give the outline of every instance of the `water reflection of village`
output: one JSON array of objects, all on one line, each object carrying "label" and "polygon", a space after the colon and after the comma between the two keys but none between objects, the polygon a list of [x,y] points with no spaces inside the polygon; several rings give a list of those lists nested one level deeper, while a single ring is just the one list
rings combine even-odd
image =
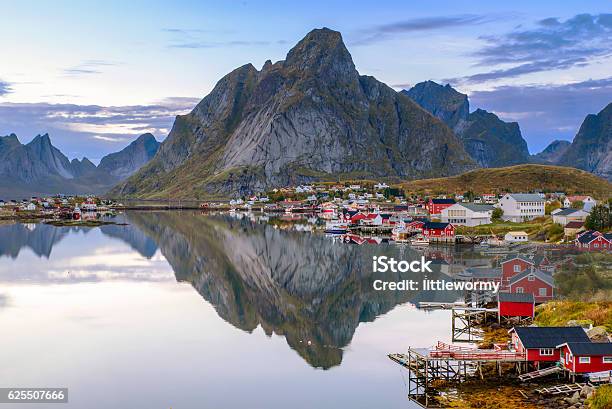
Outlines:
[{"label": "water reflection of village", "polygon": [[[324,234],[325,219],[314,214],[269,214],[252,212],[144,211],[129,211],[114,217],[119,224],[98,227],[104,234],[127,243],[144,257],[151,258],[159,249],[171,266],[178,281],[189,282],[215,309],[220,317],[240,329],[251,332],[260,325],[268,335],[278,334],[312,366],[326,369],[341,363],[344,348],[349,344],[358,325],[384,315],[398,305],[409,303],[417,307],[431,303],[455,303],[465,300],[466,294],[454,291],[374,291],[373,280],[398,281],[409,279],[421,281],[426,275],[412,272],[372,273],[372,257],[384,255],[405,260],[417,259],[423,256],[432,261],[432,271],[427,278],[451,281],[458,280],[485,279],[488,273],[504,277],[502,262],[513,258],[514,251],[520,251],[523,256],[514,258],[509,265],[522,264],[541,268],[564,260],[540,254],[530,256],[525,247],[496,249],[474,245],[448,245],[430,243],[427,247],[395,242],[390,234],[364,234],[364,241],[355,241],[347,234]],[[16,256],[21,248],[28,247],[40,256],[49,258],[53,245],[72,232],[87,231],[87,227],[55,227],[43,224],[0,226],[0,255]]]}]

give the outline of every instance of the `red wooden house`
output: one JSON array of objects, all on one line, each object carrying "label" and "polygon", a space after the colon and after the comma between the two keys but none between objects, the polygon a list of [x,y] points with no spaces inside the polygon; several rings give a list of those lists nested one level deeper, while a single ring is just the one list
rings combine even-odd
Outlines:
[{"label": "red wooden house", "polygon": [[512,277],[509,284],[509,293],[524,293],[533,294],[536,303],[541,303],[552,299],[554,295],[554,278],[549,274],[540,270],[534,269],[529,269]]},{"label": "red wooden house", "polygon": [[422,232],[423,224],[424,226],[425,222],[417,220],[415,221],[413,221],[407,224],[406,227],[409,231],[413,231]]},{"label": "red wooden house", "polygon": [[440,238],[455,237],[455,228],[452,224],[448,223],[434,222],[426,222],[422,227],[423,235],[428,238]]},{"label": "red wooden house", "polygon": [[518,274],[523,272],[534,267],[535,265],[534,261],[527,258],[523,256],[517,255],[511,255],[501,262],[502,270],[502,288],[508,289],[511,278]]},{"label": "red wooden house", "polygon": [[529,293],[510,293],[500,292],[498,295],[498,313],[499,317],[516,317],[523,318],[528,317],[533,318],[535,313],[535,302],[533,294]]},{"label": "red wooden house", "polygon": [[598,231],[593,230],[589,230],[577,235],[575,240],[575,244],[579,249],[592,251],[605,250],[612,250],[612,233],[605,234]]},{"label": "red wooden house", "polygon": [[428,203],[426,204],[426,208],[431,215],[440,215],[443,210],[451,206],[456,203],[454,199],[441,199],[435,198],[437,199],[430,199]]},{"label": "red wooden house", "polygon": [[567,342],[557,346],[560,350],[560,360],[563,367],[567,369],[570,373],[586,373],[608,371],[612,371],[612,343],[576,342]]},{"label": "red wooden house", "polygon": [[560,361],[560,349],[558,346],[564,343],[581,342],[591,342],[583,328],[579,327],[515,327],[508,331],[512,338],[512,346],[517,352],[526,354],[526,360],[532,362],[539,367],[540,363],[555,362]]}]

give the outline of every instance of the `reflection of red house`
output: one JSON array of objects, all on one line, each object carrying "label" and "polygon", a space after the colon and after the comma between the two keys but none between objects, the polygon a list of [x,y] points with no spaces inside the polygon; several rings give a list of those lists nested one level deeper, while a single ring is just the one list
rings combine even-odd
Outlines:
[{"label": "reflection of red house", "polygon": [[541,303],[552,299],[554,294],[554,281],[551,275],[540,270],[534,269],[529,269],[512,277],[509,284],[509,293],[526,293],[533,294],[536,303]]},{"label": "reflection of red house", "polygon": [[429,211],[430,215],[437,215],[441,214],[442,210],[446,209],[456,203],[454,199],[430,199],[425,208]]},{"label": "reflection of red house", "polygon": [[500,317],[534,317],[535,309],[535,302],[533,294],[529,293],[506,293],[502,292],[498,294],[498,313]]},{"label": "reflection of red house", "polygon": [[520,353],[526,353],[526,359],[534,363],[539,366],[539,362],[555,362],[560,360],[560,348],[557,347],[566,342],[591,342],[582,327],[514,327],[509,332],[512,338],[512,344],[515,350]]},{"label": "reflection of red house", "polygon": [[508,288],[511,278],[516,275],[534,267],[534,262],[524,257],[520,256],[512,256],[508,258],[501,262],[502,270],[502,288]]},{"label": "reflection of red house", "polygon": [[455,237],[455,228],[452,224],[448,223],[434,222],[426,222],[422,227],[424,236],[429,238],[448,237]]},{"label": "reflection of red house", "polygon": [[360,220],[362,220],[366,219],[366,215],[362,213],[357,213],[350,218],[351,224],[358,224]]},{"label": "reflection of red house", "polygon": [[608,371],[612,371],[612,343],[575,342],[566,342],[557,346],[560,350],[560,359],[563,366],[572,373],[584,373]]}]

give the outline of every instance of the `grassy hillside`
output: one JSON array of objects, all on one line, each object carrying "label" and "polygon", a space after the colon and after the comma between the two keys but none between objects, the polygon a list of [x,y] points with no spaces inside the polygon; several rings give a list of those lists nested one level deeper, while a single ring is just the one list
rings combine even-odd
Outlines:
[{"label": "grassy hillside", "polygon": [[612,190],[612,184],[607,181],[587,172],[573,168],[543,165],[528,164],[499,168],[482,168],[459,175],[450,177],[418,180],[402,183],[402,187],[405,191],[413,193],[439,194],[450,193],[463,193],[470,190],[477,194],[489,193],[514,192],[527,192],[537,190],[548,192],[561,191],[570,194],[587,194],[599,199],[607,198]]}]

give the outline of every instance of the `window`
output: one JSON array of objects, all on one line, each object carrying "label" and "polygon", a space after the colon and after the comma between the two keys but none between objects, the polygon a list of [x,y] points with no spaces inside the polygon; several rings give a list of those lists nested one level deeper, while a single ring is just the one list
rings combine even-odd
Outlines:
[{"label": "window", "polygon": [[520,265],[515,265],[513,266],[514,272],[521,272]]},{"label": "window", "polygon": [[539,350],[539,354],[542,356],[551,356],[554,354],[554,350],[551,348],[544,348]]},{"label": "window", "polygon": [[530,274],[528,277],[528,281],[535,281],[535,276],[534,276]]},{"label": "window", "polygon": [[590,362],[590,357],[579,357],[579,363],[582,364],[589,364]]},{"label": "window", "polygon": [[605,363],[612,363],[612,356],[605,356],[602,358],[602,362]]},{"label": "window", "polygon": [[524,288],[522,287],[517,287],[516,289],[516,293],[524,293]]},{"label": "window", "polygon": [[547,289],[545,288],[539,288],[539,296],[546,296],[547,294]]}]

